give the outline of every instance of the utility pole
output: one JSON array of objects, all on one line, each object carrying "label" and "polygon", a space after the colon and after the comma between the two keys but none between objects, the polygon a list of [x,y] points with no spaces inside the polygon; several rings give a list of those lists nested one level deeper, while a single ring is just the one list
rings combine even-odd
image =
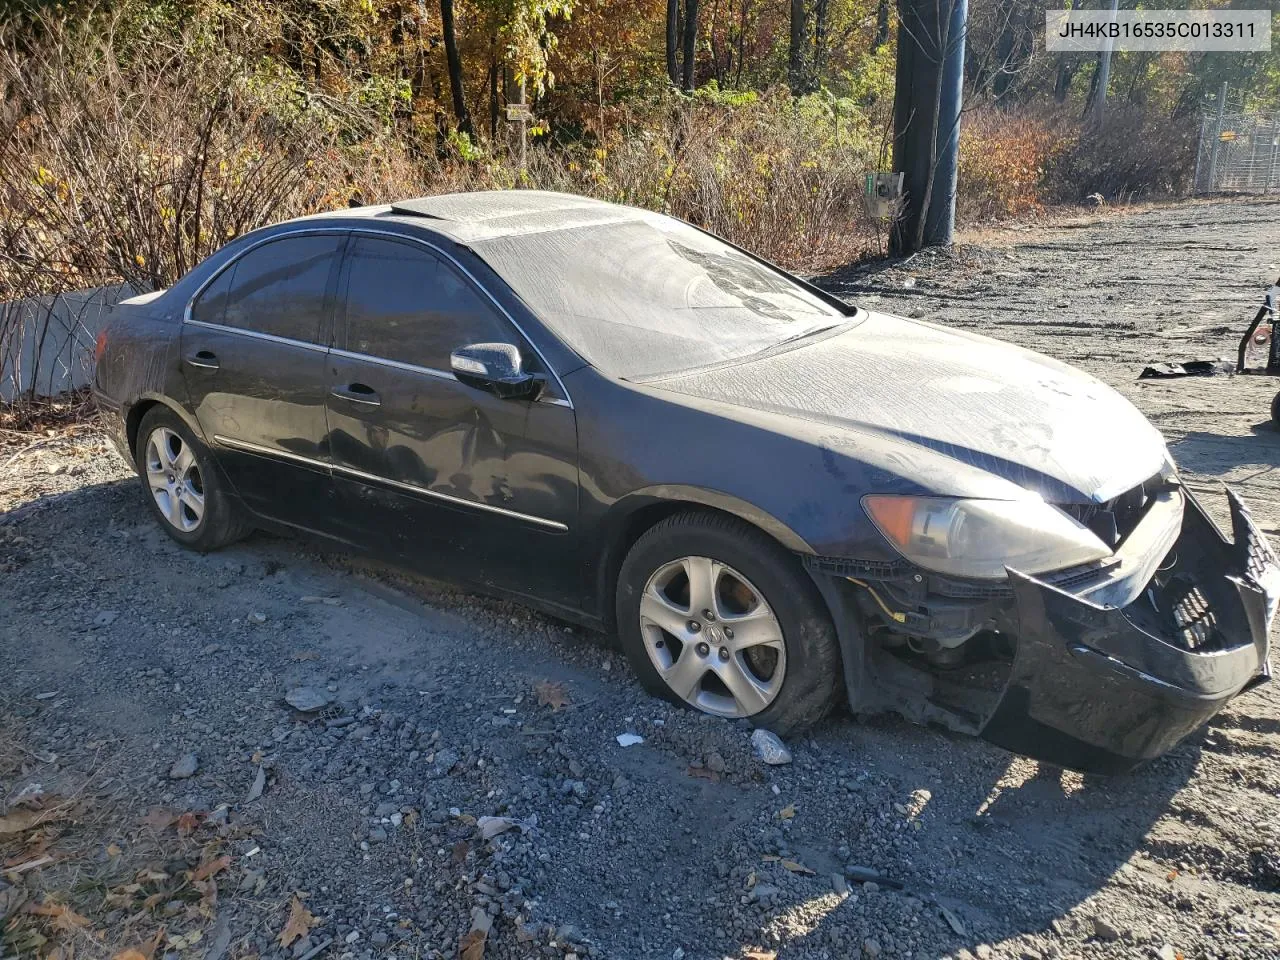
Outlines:
[{"label": "utility pole", "polygon": [[904,174],[905,201],[902,215],[891,234],[891,250],[897,254],[913,252],[922,246],[951,244],[954,230],[959,132],[962,102],[967,0],[900,0],[895,92],[893,167]]},{"label": "utility pole", "polygon": [[[1094,119],[1097,125],[1101,126],[1105,118],[1105,108],[1109,84],[1114,41],[1109,35],[1105,42],[1104,49],[1101,55],[1098,69],[1099,73],[1094,108]],[[1110,15],[1107,23],[1114,23],[1116,13],[1118,9],[1118,0],[1111,0]]]}]

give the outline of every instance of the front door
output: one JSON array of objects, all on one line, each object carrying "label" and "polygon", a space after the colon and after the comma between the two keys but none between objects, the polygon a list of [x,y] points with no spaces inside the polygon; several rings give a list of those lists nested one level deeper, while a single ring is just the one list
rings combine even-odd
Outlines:
[{"label": "front door", "polygon": [[307,529],[328,532],[335,500],[325,444],[325,364],[341,250],[347,236],[339,232],[316,232],[283,237],[255,246],[224,268],[194,299],[182,330],[181,349],[190,402],[203,432],[237,493],[251,509],[263,516]]},{"label": "front door", "polygon": [[328,356],[328,428],[336,485],[348,500],[347,515],[372,539],[427,570],[571,606],[581,602],[572,563],[577,509],[576,427],[572,408],[552,393],[539,400],[506,400],[459,383],[450,371],[449,354],[459,346],[481,342],[515,343],[531,370],[538,357],[491,299],[432,247],[414,241],[354,233],[340,283],[336,346]]}]

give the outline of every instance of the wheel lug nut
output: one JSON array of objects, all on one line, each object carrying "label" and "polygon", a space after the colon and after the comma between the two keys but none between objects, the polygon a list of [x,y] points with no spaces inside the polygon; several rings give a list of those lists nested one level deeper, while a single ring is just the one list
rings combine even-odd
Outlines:
[{"label": "wheel lug nut", "polygon": [[699,632],[701,628],[701,624],[696,620],[690,620],[688,623],[688,628],[690,632],[695,633]]},{"label": "wheel lug nut", "polygon": [[724,627],[724,634],[727,639],[733,639],[734,634],[732,628],[728,627]]},{"label": "wheel lug nut", "polygon": [[730,657],[730,653],[726,647],[720,647],[718,653],[720,661],[728,661]]},{"label": "wheel lug nut", "polygon": [[716,618],[714,614],[711,610],[703,610],[703,619],[707,621],[714,621]]},{"label": "wheel lug nut", "polygon": [[710,651],[709,645],[704,642],[699,642],[696,647],[696,650],[699,655],[704,657],[708,655]]}]

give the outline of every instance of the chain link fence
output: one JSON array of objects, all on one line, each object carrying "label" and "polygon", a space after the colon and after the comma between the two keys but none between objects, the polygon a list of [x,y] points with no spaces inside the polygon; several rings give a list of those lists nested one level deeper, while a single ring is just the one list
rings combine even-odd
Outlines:
[{"label": "chain link fence", "polygon": [[1197,159],[1194,192],[1198,194],[1224,192],[1269,193],[1273,191],[1280,192],[1280,118],[1240,112],[1219,111],[1206,115],[1202,122]]}]

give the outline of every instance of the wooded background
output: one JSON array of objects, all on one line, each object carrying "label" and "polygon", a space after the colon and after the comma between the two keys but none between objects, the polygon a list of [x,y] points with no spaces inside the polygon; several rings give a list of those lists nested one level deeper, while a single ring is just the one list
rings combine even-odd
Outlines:
[{"label": "wooded background", "polygon": [[[796,270],[819,271],[883,249],[883,226],[862,211],[863,173],[890,167],[897,10],[886,0],[174,0],[124,0],[97,4],[8,4],[0,19],[0,301],[123,281],[141,290],[167,285],[229,238],[269,221],[334,207],[458,189],[536,186],[590,194],[682,216]],[[1111,200],[1178,194],[1191,177],[1200,112],[1226,79],[1234,102],[1263,111],[1280,106],[1280,58],[1275,54],[1116,54],[1106,124],[1085,121],[1097,92],[1097,56],[1046,54],[1043,6],[1023,0],[975,0],[970,9],[958,205],[962,223],[1012,216],[1099,193]],[[519,125],[507,122],[505,109],[522,91],[531,111],[527,167],[519,165]]]}]

